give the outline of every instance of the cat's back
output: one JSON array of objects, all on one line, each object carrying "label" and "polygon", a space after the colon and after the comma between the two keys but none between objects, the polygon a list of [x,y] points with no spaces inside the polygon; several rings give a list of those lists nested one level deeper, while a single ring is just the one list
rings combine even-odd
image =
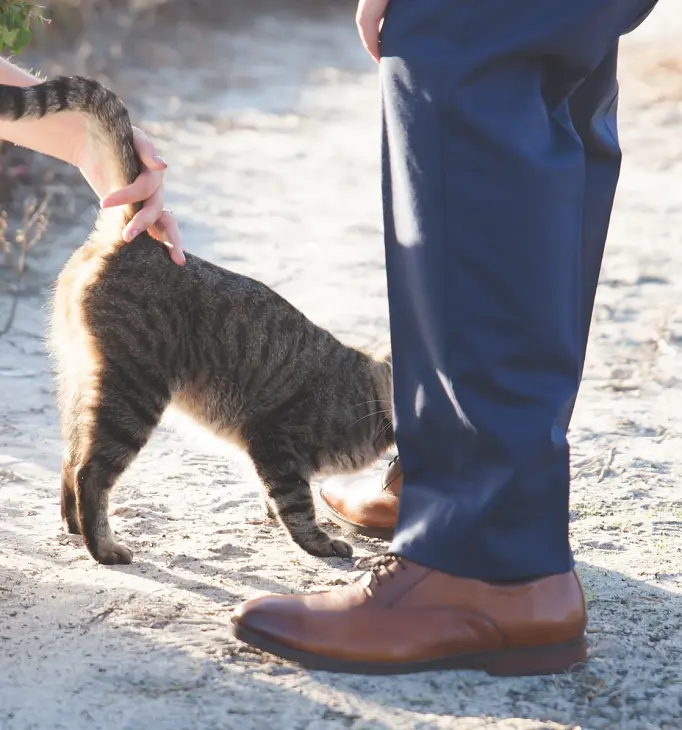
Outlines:
[{"label": "cat's back", "polygon": [[73,253],[58,276],[53,294],[53,307],[64,315],[75,316],[89,315],[98,320],[112,311],[116,305],[133,306],[166,315],[170,310],[191,312],[216,306],[229,301],[239,304],[259,298],[269,298],[271,294],[264,285],[187,253],[185,267],[173,263],[161,244],[145,235],[128,244],[120,243],[116,246],[103,246],[95,240],[89,241]]},{"label": "cat's back", "polygon": [[259,367],[262,372],[285,360],[296,351],[301,362],[333,344],[334,339],[329,333],[313,324],[303,313],[263,283],[224,268],[188,253],[186,265],[180,266],[173,263],[162,245],[147,236],[142,236],[131,243],[108,248],[92,240],[74,252],[58,277],[53,300],[53,336],[66,343],[84,331],[97,340],[135,339],[135,350],[141,350],[145,342],[162,350],[166,344],[181,345],[193,354],[218,362],[230,353],[230,359],[238,358],[235,367]]}]

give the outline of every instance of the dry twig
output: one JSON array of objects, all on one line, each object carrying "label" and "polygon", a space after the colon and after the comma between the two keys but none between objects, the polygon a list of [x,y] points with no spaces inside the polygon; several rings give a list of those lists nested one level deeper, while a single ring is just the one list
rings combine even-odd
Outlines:
[{"label": "dry twig", "polygon": [[27,202],[24,209],[22,225],[16,232],[13,237],[7,237],[8,223],[6,210],[0,213],[0,250],[4,255],[4,266],[17,273],[18,277],[12,292],[13,298],[9,313],[4,324],[0,329],[0,338],[8,333],[12,327],[15,317],[19,299],[23,290],[24,275],[26,271],[28,255],[41,239],[47,227],[49,218],[47,213],[50,197],[48,192],[39,205],[35,198]]}]

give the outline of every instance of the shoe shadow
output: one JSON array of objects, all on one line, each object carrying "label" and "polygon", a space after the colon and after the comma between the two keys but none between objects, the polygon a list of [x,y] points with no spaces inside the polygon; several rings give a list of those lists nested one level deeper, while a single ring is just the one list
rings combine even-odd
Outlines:
[{"label": "shoe shadow", "polygon": [[[252,729],[270,727],[315,729],[351,727],[384,730],[428,730],[437,728],[519,730],[679,730],[682,702],[682,599],[679,574],[656,576],[656,585],[581,561],[578,566],[589,608],[590,661],[572,674],[518,678],[494,678],[477,671],[450,671],[383,677],[335,674],[305,670],[244,646],[229,634],[231,607],[255,590],[286,594],[290,576],[264,584],[257,574],[178,554],[167,563],[144,560],[114,569],[93,565],[87,557],[55,540],[37,540],[12,528],[8,518],[0,535],[0,644],[5,662],[0,660],[0,728],[57,727],[68,721],[72,730],[88,727],[175,730],[180,727]],[[385,544],[378,543],[375,552],[385,551]]]}]

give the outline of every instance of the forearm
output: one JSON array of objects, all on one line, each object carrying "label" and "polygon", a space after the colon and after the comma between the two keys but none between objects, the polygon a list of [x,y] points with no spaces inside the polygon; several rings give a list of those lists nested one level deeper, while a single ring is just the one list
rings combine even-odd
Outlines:
[{"label": "forearm", "polygon": [[[62,112],[62,113],[37,120],[26,120],[14,121],[0,120],[0,139],[43,153],[75,165],[78,153],[82,149],[86,136],[85,118],[77,112]],[[39,84],[42,80],[0,57],[0,84],[23,86]]]}]

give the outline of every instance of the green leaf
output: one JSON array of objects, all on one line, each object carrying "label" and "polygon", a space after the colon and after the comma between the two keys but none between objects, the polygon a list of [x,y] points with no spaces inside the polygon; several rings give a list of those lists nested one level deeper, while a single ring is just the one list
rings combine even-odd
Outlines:
[{"label": "green leaf", "polygon": [[27,27],[23,27],[18,31],[14,46],[13,53],[18,54],[22,50],[30,43],[31,37],[31,30]]},{"label": "green leaf", "polygon": [[17,54],[23,50],[31,41],[31,24],[37,21],[41,22],[45,20],[41,13],[42,8],[31,2],[4,0],[0,0],[0,52],[10,49],[12,53]]},{"label": "green leaf", "polygon": [[13,9],[5,14],[4,23],[8,30],[13,30],[19,27],[23,20],[23,15],[17,9]]}]

